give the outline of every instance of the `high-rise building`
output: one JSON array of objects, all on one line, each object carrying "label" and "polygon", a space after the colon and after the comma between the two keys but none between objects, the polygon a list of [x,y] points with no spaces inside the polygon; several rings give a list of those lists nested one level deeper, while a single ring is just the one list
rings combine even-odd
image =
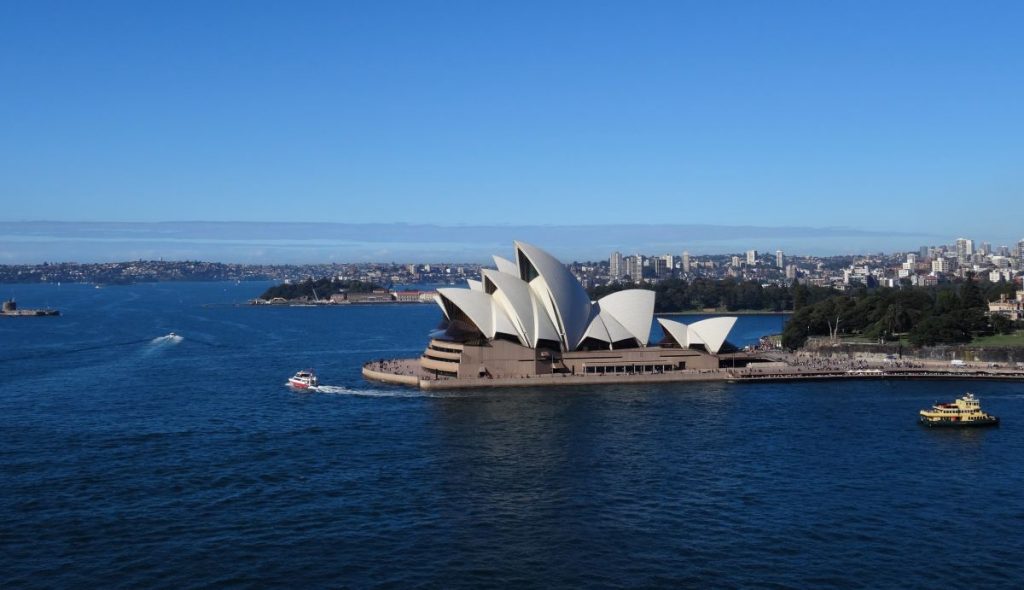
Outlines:
[{"label": "high-rise building", "polygon": [[665,260],[664,257],[654,256],[649,259],[650,264],[653,272],[656,277],[660,278],[664,277],[666,270]]},{"label": "high-rise building", "polygon": [[682,271],[685,273],[690,273],[691,269],[690,255],[688,251],[684,251],[682,254]]},{"label": "high-rise building", "polygon": [[731,257],[731,266],[734,268],[738,268],[740,265],[740,257],[735,255]]},{"label": "high-rise building", "polygon": [[666,254],[662,257],[665,264],[666,272],[666,276],[671,276],[674,269],[674,256],[671,254]]},{"label": "high-rise building", "polygon": [[1017,247],[1016,257],[1020,260],[1024,260],[1024,238],[1018,242]]},{"label": "high-rise building", "polygon": [[795,264],[790,264],[785,267],[786,278],[790,280],[795,279],[797,275],[797,268]]},{"label": "high-rise building", "polygon": [[625,273],[629,278],[635,282],[640,282],[643,277],[643,256],[638,254],[636,255],[627,257],[625,260]]},{"label": "high-rise building", "polygon": [[906,261],[900,267],[901,270],[900,277],[909,277],[913,272],[914,268],[918,267],[918,254],[911,252],[906,255]]},{"label": "high-rise building", "polygon": [[746,253],[746,263],[751,266],[755,265],[757,261],[758,253],[756,250],[748,250]]},{"label": "high-rise building", "polygon": [[784,254],[782,250],[776,250],[776,267],[780,269],[784,268]]},{"label": "high-rise building", "polygon": [[956,248],[957,260],[962,264],[969,263],[974,252],[973,244],[973,240],[964,238],[958,238],[956,241]]},{"label": "high-rise building", "polygon": [[621,253],[615,250],[611,255],[609,261],[609,274],[612,279],[621,279],[626,274],[623,262],[623,257]]}]

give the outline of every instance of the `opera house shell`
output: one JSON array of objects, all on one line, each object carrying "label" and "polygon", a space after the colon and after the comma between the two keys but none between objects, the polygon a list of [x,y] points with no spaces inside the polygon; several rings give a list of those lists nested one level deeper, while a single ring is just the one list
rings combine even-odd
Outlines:
[{"label": "opera house shell", "polygon": [[514,243],[514,260],[494,256],[496,269],[483,269],[480,281],[469,281],[469,288],[442,288],[435,298],[445,317],[419,362],[425,372],[440,377],[525,377],[547,374],[641,374],[719,367],[717,357],[736,318],[714,318],[688,325],[670,320],[658,319],[665,336],[658,346],[649,346],[654,313],[655,291],[644,289],[622,290],[593,302],[580,282],[561,262],[540,248],[518,241]]}]

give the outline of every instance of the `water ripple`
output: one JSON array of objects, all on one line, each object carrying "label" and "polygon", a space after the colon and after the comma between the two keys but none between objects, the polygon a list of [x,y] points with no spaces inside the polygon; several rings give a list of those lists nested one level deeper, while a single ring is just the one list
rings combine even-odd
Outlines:
[{"label": "water ripple", "polygon": [[[999,383],[712,384],[430,393],[372,385],[360,379],[359,366],[389,347],[415,352],[438,317],[431,309],[348,309],[319,315],[202,305],[209,293],[194,286],[166,286],[125,298],[114,287],[84,296],[114,298],[95,307],[68,303],[77,328],[66,333],[58,324],[0,324],[0,335],[25,344],[24,356],[0,376],[0,581],[4,588],[85,587],[140,588],[354,587],[435,588],[518,587],[670,588],[687,587],[744,588],[1018,587],[1024,579],[1024,428],[1024,385]],[[916,410],[969,387],[1005,422],[1000,428],[973,432],[933,432],[915,427]],[[280,384],[302,366],[315,366],[328,385],[318,392],[295,393]],[[187,337],[176,347],[150,343],[171,328]],[[104,354],[101,344],[139,342]],[[188,346],[193,334],[218,346]],[[39,356],[63,346],[75,354]],[[970,567],[934,567],[950,561]]]}]

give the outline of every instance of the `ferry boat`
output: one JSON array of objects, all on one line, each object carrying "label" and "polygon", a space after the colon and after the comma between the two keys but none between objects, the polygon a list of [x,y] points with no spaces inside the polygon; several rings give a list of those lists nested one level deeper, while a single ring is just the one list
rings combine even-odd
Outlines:
[{"label": "ferry boat", "polygon": [[998,425],[999,421],[998,417],[987,414],[980,409],[980,402],[971,392],[950,403],[935,404],[931,409],[920,411],[920,424],[930,427],[973,427]]},{"label": "ferry boat", "polygon": [[314,372],[311,370],[300,370],[293,376],[289,378],[288,383],[290,386],[296,389],[309,389],[317,387],[318,383],[318,380]]}]

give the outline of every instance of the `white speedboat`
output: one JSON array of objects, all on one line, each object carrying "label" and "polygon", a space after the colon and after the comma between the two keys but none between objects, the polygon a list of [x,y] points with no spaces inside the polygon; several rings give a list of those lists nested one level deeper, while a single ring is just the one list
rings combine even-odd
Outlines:
[{"label": "white speedboat", "polygon": [[296,389],[306,389],[315,388],[318,384],[318,380],[312,369],[307,370],[300,370],[293,376],[289,378],[288,383],[290,386]]}]

